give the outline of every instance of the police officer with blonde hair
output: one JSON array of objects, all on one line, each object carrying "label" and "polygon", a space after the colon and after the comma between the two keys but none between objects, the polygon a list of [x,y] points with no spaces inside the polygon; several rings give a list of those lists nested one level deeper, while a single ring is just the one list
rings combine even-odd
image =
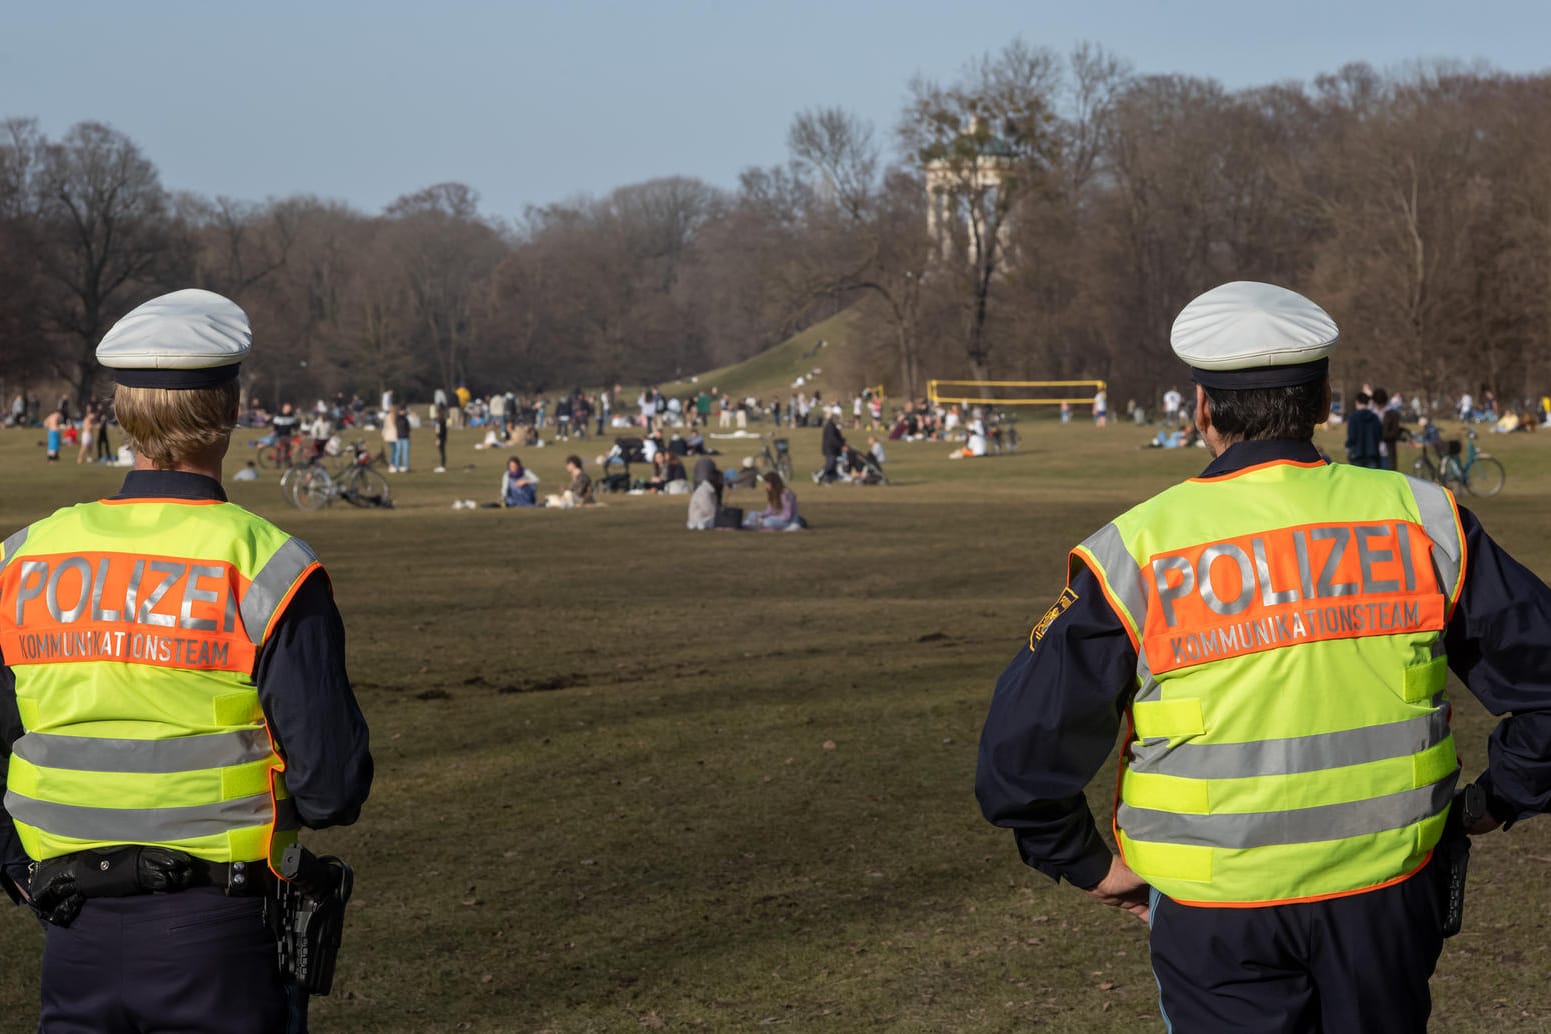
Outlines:
[{"label": "police officer with blonde hair", "polygon": [[[1311,441],[1329,409],[1328,359],[1339,333],[1324,310],[1296,293],[1266,283],[1232,282],[1186,305],[1173,326],[1172,345],[1196,381],[1196,424],[1213,457],[1203,473],[1137,505],[1072,550],[1067,585],[997,683],[980,743],[977,795],[987,819],[1011,830],[1028,865],[1151,922],[1151,959],[1171,1032],[1412,1032],[1424,1030],[1431,1007],[1428,985],[1445,936],[1450,868],[1476,836],[1551,808],[1551,589],[1505,553],[1446,489],[1392,472],[1326,463]],[[1487,769],[1462,793],[1444,686],[1451,669],[1501,722],[1491,738]],[[1118,858],[1101,839],[1082,793],[1108,755],[1126,717],[1114,828]]]},{"label": "police officer with blonde hair", "polygon": [[183,290],[148,301],[118,322],[100,342],[97,359],[116,375],[115,412],[137,455],[117,496],[64,508],[5,539],[0,560],[0,741],[8,748],[0,880],[15,900],[28,900],[46,924],[39,1031],[120,1032],[166,1030],[267,1034],[288,1027],[288,995],[269,922],[281,856],[300,830],[354,822],[373,777],[367,729],[346,673],[343,628],[327,576],[310,547],[226,499],[219,476],[238,412],[238,366],[251,349],[249,320],[237,304],[205,290]]}]

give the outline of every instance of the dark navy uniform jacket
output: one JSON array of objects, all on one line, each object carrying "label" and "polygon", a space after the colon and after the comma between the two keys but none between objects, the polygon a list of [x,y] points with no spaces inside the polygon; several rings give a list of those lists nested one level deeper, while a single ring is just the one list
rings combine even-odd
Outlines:
[{"label": "dark navy uniform jacket", "polygon": [[[304,825],[315,828],[352,823],[368,795],[373,775],[366,722],[354,696],[346,670],[344,629],[325,571],[312,572],[298,588],[257,659],[254,673],[260,700],[273,737],[286,764],[285,780]],[[116,499],[173,498],[227,501],[220,482],[194,473],[138,470],[129,473]],[[14,672],[0,660],[0,788],[3,784],[11,746],[24,732],[17,709]],[[0,865],[11,880],[25,884],[28,860],[0,803]]]},{"label": "dark navy uniform jacket", "polygon": [[[1023,648],[998,680],[980,742],[976,790],[983,813],[994,824],[1012,829],[1024,862],[1044,873],[1087,890],[1106,876],[1111,856],[1082,793],[1109,756],[1136,685],[1136,654],[1120,620],[1106,601],[1094,573],[1081,566],[1071,578],[1066,608]],[[1460,599],[1445,633],[1449,666],[1489,711],[1504,717],[1490,737],[1487,769],[1479,778],[1493,815],[1506,823],[1551,810],[1551,588],[1506,553],[1487,535],[1474,515],[1460,507],[1466,545],[1466,576]],[[1230,446],[1202,472],[1208,478],[1279,459],[1316,463],[1321,457],[1310,441],[1248,441]]]}]

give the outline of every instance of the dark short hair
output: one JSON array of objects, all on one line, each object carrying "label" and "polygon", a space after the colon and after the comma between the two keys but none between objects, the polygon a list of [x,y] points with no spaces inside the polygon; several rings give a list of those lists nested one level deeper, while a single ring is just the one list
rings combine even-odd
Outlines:
[{"label": "dark short hair", "polygon": [[582,460],[579,456],[572,454],[567,457],[565,462],[568,464],[573,465],[580,469],[584,469],[584,464]]},{"label": "dark short hair", "polygon": [[1238,390],[1203,388],[1208,404],[1212,426],[1226,438],[1233,440],[1292,439],[1305,440],[1312,439],[1315,426],[1326,417],[1325,397],[1326,381],[1294,386]]}]

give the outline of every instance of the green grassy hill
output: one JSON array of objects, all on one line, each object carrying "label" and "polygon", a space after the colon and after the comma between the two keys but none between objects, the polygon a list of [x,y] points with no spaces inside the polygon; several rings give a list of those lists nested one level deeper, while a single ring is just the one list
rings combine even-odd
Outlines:
[{"label": "green grassy hill", "polygon": [[[855,361],[860,350],[862,317],[857,308],[852,307],[803,331],[743,362],[700,374],[694,379],[661,385],[662,390],[671,395],[687,395],[706,387],[716,387],[736,397],[768,398],[777,394],[784,396],[793,390],[793,384],[799,376],[805,378],[804,391],[820,390],[826,398],[836,394],[849,394],[863,385],[856,381],[859,364]],[[875,378],[882,374],[866,371]]]}]

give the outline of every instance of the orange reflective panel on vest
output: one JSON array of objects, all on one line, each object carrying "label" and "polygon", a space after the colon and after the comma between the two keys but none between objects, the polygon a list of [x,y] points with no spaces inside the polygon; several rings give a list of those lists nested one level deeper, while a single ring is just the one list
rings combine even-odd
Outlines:
[{"label": "orange reflective panel on vest", "polygon": [[108,552],[30,555],[6,566],[0,576],[0,597],[7,611],[0,623],[0,649],[11,663],[39,664],[88,661],[114,661],[185,669],[251,672],[257,651],[240,618],[241,600],[249,584],[236,567],[226,562]]},{"label": "orange reflective panel on vest", "polygon": [[1148,603],[1141,640],[1151,671],[1162,673],[1213,660],[1236,657],[1304,642],[1444,629],[1446,599],[1436,580],[1430,553],[1432,542],[1421,525],[1401,520],[1375,522],[1311,524],[1219,540],[1152,556],[1141,572]]}]

